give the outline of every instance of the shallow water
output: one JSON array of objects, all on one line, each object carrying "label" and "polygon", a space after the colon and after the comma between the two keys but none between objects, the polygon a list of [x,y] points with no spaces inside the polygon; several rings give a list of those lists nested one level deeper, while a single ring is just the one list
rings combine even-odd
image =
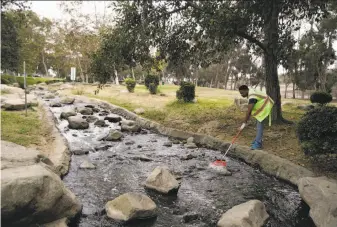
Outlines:
[{"label": "shallow water", "polygon": [[[86,146],[92,150],[88,155],[73,155],[69,172],[63,179],[66,186],[74,192],[83,205],[83,214],[73,226],[87,227],[92,226],[115,226],[153,227],[208,226],[215,226],[223,213],[234,206],[252,199],[257,199],[263,201],[270,217],[265,227],[310,227],[314,226],[308,215],[308,208],[302,201],[298,192],[294,187],[265,174],[240,161],[228,158],[228,169],[232,172],[232,176],[224,176],[213,170],[208,168],[209,163],[219,157],[219,152],[203,148],[194,149],[192,150],[184,148],[182,144],[175,144],[171,147],[166,147],[162,144],[170,139],[146,130],[147,134],[137,134],[125,133],[122,142],[105,142],[97,140],[113,128],[119,129],[118,123],[109,123],[108,127],[100,128],[91,123],[88,130],[76,130],[68,129],[66,120],[59,120],[57,126],[69,143],[70,147]],[[117,223],[107,218],[104,212],[104,207],[107,202],[126,192],[138,192],[146,194],[158,205],[158,217],[151,220],[142,220],[132,223]],[[182,177],[181,186],[176,196],[172,195],[166,196],[147,190],[142,186],[146,178],[154,168],[165,164],[177,175]],[[52,112],[58,119],[62,111],[72,109],[89,103],[74,103],[60,108],[51,108]],[[84,159],[89,159],[97,168],[92,170],[78,168]],[[196,220],[185,223],[184,218],[188,214],[196,214]],[[188,160],[183,158],[188,154],[192,154],[195,158]],[[125,146],[125,142],[131,140],[136,143]],[[105,117],[93,114],[101,119]]]}]

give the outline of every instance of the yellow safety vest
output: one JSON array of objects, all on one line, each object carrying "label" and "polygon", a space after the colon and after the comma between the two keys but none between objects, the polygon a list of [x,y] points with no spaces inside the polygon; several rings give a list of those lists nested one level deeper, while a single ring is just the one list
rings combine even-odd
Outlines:
[{"label": "yellow safety vest", "polygon": [[266,93],[252,89],[249,90],[248,99],[255,98],[253,99],[257,99],[257,103],[254,106],[252,110],[251,115],[256,118],[259,122],[262,122],[265,118],[269,116],[269,126],[271,126],[271,111],[274,104],[274,102]]}]

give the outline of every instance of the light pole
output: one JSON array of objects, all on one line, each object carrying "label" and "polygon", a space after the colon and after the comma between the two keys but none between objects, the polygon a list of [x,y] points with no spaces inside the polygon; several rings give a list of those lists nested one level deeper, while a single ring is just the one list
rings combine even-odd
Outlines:
[{"label": "light pole", "polygon": [[26,79],[25,64],[25,60],[23,64],[24,70],[24,85],[25,99],[25,115],[27,118],[27,88]]}]

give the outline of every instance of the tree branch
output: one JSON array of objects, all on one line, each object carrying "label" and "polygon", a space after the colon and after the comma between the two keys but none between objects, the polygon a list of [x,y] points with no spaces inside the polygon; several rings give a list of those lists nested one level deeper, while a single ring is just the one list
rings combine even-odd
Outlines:
[{"label": "tree branch", "polygon": [[263,51],[267,52],[267,49],[265,45],[261,42],[252,36],[246,33],[239,31],[235,29],[234,28],[234,33],[243,38],[259,46]]}]

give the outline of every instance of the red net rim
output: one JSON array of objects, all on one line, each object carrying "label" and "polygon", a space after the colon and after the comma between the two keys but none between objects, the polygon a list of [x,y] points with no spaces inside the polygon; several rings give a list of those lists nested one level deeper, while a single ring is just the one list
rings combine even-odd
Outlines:
[{"label": "red net rim", "polygon": [[215,162],[214,160],[213,165],[220,166],[226,166],[226,161],[218,160],[216,161]]}]

